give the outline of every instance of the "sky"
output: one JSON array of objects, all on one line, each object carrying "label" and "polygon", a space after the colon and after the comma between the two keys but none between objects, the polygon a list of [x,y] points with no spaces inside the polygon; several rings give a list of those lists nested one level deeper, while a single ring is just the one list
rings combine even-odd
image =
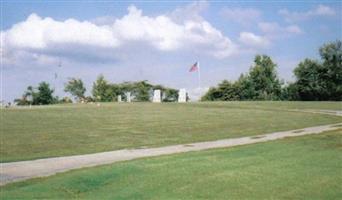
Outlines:
[{"label": "sky", "polygon": [[[21,97],[28,85],[37,86],[39,82],[46,81],[55,89],[55,94],[61,97],[68,96],[63,92],[64,85],[70,77],[81,78],[87,87],[87,95],[91,94],[92,84],[101,73],[107,80],[114,83],[129,81],[147,80],[154,84],[160,84],[178,89],[185,88],[189,93],[190,99],[195,100],[209,88],[216,85],[224,79],[234,81],[243,73],[247,73],[252,65],[255,54],[268,54],[277,65],[278,76],[285,82],[294,81],[293,70],[304,58],[320,59],[318,49],[325,43],[341,39],[342,16],[341,15],[342,5],[341,1],[229,1],[50,1],[6,1],[1,1],[1,100],[8,102]],[[189,72],[190,66],[199,61],[201,77],[199,87],[198,72]]]}]

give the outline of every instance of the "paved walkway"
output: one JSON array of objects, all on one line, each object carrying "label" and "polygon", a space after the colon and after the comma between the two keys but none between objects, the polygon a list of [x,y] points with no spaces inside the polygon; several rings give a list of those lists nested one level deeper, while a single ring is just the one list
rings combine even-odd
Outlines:
[{"label": "paved walkway", "polygon": [[137,149],[128,150],[128,149],[106,152],[83,155],[72,156],[51,158],[28,161],[23,161],[8,163],[0,163],[0,186],[9,183],[28,179],[36,177],[49,176],[57,173],[79,168],[95,166],[140,158],[149,157],[194,151],[195,151],[226,147],[230,147],[263,142],[280,139],[287,137],[293,137],[312,134],[317,134],[326,131],[341,129],[342,127],[342,123],[312,127],[295,130],[286,131],[248,137],[237,138],[195,143],[180,145],[175,145],[155,148]]},{"label": "paved walkway", "polygon": [[302,110],[296,109],[289,109],[289,111],[302,112],[317,114],[324,114],[338,116],[342,116],[342,110],[320,110],[306,109]]}]

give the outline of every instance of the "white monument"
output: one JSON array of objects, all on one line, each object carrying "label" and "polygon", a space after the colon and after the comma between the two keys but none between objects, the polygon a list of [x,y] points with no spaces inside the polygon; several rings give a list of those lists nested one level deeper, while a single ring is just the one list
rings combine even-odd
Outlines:
[{"label": "white monument", "polygon": [[183,103],[186,102],[186,90],[184,89],[180,89],[178,95],[178,101],[179,103]]},{"label": "white monument", "polygon": [[127,92],[126,95],[127,102],[131,102],[131,93],[129,92]]},{"label": "white monument", "polygon": [[156,103],[160,103],[161,101],[161,91],[159,90],[154,90],[154,94],[152,102]]},{"label": "white monument", "polygon": [[118,95],[117,98],[117,100],[119,103],[122,102],[122,98],[121,95]]}]

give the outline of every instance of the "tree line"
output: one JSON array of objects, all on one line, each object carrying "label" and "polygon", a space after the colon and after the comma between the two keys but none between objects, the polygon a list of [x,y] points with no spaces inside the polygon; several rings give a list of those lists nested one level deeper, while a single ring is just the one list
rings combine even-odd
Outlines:
[{"label": "tree line", "polygon": [[[134,82],[111,83],[105,79],[103,75],[99,75],[95,82],[93,84],[91,92],[93,96],[85,96],[86,89],[82,80],[77,78],[69,78],[67,84],[65,82],[64,91],[70,94],[78,102],[108,102],[117,101],[119,95],[121,94],[122,100],[126,100],[126,94],[130,93],[132,101],[137,101],[142,102],[151,100],[154,90],[157,89],[161,90],[162,102],[172,102],[177,101],[178,97],[178,90],[173,88],[166,87],[162,85],[154,85],[150,83],[146,80]],[[14,100],[17,105],[42,105],[62,103],[72,103],[72,101],[69,97],[65,97],[61,99],[57,96],[53,96],[54,91],[47,82],[42,82],[36,87],[28,86],[22,97]]]},{"label": "tree line", "polygon": [[[307,58],[300,62],[294,70],[295,80],[294,82],[287,84],[280,80],[276,70],[277,66],[268,55],[255,55],[254,64],[246,74],[241,74],[237,81],[232,81],[224,80],[215,87],[211,87],[204,96],[200,97],[202,101],[223,101],[246,100],[312,100],[316,101],[325,100],[342,101],[342,42],[339,40],[328,43],[319,48],[319,53],[322,60],[313,60]],[[126,93],[130,93],[133,101],[150,101],[153,94],[153,90],[160,88],[163,102],[173,102],[178,100],[178,90],[160,85],[153,85],[146,80],[134,82],[111,83],[105,79],[101,74],[93,84],[91,92],[93,96],[85,96],[86,89],[82,80],[77,78],[69,78],[65,86],[64,91],[70,93],[77,102],[106,102],[117,101],[118,95],[122,95],[122,100],[126,100]],[[53,96],[54,91],[47,82],[42,82],[36,87],[29,86],[20,99],[15,99],[16,105],[41,105],[72,102],[71,98],[65,97],[61,99],[57,96]]]},{"label": "tree line", "polygon": [[115,84],[117,83],[110,83],[105,79],[103,75],[100,75],[97,79],[93,84],[92,93],[94,101],[109,102],[117,100],[118,95],[121,95],[123,100],[126,100],[126,95],[129,91],[133,101],[137,101],[141,102],[150,101],[153,95],[153,91],[157,89],[161,90],[162,102],[172,102],[177,101],[178,97],[178,90],[173,88],[166,87],[162,85],[154,85],[150,83],[146,80],[135,82],[126,82]]},{"label": "tree line", "polygon": [[330,100],[335,101],[342,101],[342,44],[340,40],[326,44],[319,48],[319,53],[322,60],[313,60],[307,58],[299,63],[297,67],[294,69],[295,81],[291,83],[287,84],[280,80],[277,74],[276,69],[277,66],[268,55],[257,55],[254,60],[254,64],[246,74],[242,74],[237,81],[233,82],[226,80],[224,80],[215,87],[211,87],[205,95],[200,99],[203,101],[222,101],[245,100],[291,100],[314,101]]}]

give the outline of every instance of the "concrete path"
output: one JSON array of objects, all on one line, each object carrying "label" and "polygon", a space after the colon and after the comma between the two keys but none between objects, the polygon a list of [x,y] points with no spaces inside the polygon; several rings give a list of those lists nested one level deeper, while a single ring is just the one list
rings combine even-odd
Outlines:
[{"label": "concrete path", "polygon": [[8,183],[24,180],[36,177],[49,176],[60,172],[64,172],[69,170],[106,164],[140,158],[172,154],[186,152],[203,150],[226,147],[231,147],[280,139],[287,137],[293,137],[312,134],[317,134],[326,131],[342,129],[342,123],[312,127],[295,130],[286,131],[248,137],[237,138],[195,143],[180,145],[175,145],[155,148],[137,149],[128,150],[128,149],[106,152],[83,155],[72,156],[51,158],[28,161],[23,161],[8,163],[0,163],[0,185],[4,185]]},{"label": "concrete path", "polygon": [[295,109],[290,109],[287,111],[303,112],[317,114],[322,114],[331,115],[338,116],[342,116],[342,110],[322,110],[306,109],[301,109],[303,110]]}]

